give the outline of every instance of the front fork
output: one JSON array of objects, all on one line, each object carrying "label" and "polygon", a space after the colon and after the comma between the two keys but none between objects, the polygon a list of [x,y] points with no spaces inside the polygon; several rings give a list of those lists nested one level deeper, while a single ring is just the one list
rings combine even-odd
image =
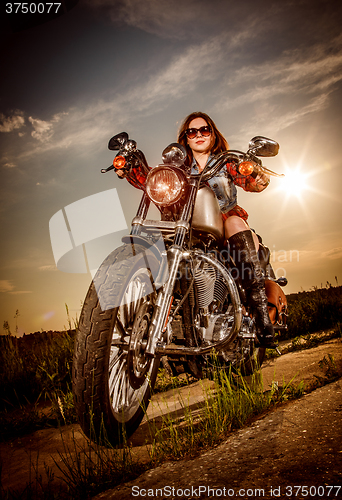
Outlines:
[{"label": "front fork", "polygon": [[176,279],[177,279],[179,266],[181,261],[184,257],[184,253],[181,248],[176,248],[173,246],[168,251],[169,276],[167,281],[158,295],[154,311],[151,322],[145,354],[154,357],[158,341],[160,341],[164,327],[167,321],[172,302],[174,288]]},{"label": "front fork", "polygon": [[[172,302],[175,283],[178,275],[179,266],[181,261],[187,253],[183,250],[185,236],[189,228],[189,224],[192,214],[192,210],[197,190],[197,186],[195,182],[190,185],[188,194],[188,198],[183,208],[175,233],[174,242],[167,252],[167,262],[169,269],[169,275],[167,281],[158,295],[151,322],[145,354],[152,357],[155,355],[157,344],[161,339],[162,334],[167,321]],[[139,207],[142,212],[144,211]]]}]

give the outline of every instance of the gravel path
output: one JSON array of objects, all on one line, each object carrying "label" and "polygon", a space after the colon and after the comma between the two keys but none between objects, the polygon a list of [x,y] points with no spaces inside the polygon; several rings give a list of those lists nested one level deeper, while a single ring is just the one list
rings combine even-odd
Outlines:
[{"label": "gravel path", "polygon": [[225,442],[194,459],[166,463],[159,467],[145,473],[136,480],[96,496],[96,500],[126,499],[152,497],[176,499],[185,498],[189,499],[227,497],[276,499],[274,498],[336,498],[336,492],[342,498],[342,479],[342,431],[341,427],[342,407],[342,381],[338,380],[278,409],[247,427],[231,434]]}]

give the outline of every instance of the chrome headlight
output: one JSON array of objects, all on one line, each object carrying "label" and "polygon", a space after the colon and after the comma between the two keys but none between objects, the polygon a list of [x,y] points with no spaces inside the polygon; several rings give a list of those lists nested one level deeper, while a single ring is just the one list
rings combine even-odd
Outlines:
[{"label": "chrome headlight", "polygon": [[149,198],[157,205],[169,205],[178,201],[182,195],[184,187],[184,175],[181,171],[177,171],[176,169],[164,166],[160,166],[151,170],[147,177],[146,184],[146,191]]}]

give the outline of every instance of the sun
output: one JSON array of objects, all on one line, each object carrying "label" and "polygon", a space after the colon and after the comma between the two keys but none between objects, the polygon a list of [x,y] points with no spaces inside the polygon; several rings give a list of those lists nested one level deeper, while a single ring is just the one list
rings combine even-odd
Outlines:
[{"label": "sun", "polygon": [[293,196],[299,198],[301,198],[304,192],[309,189],[307,182],[308,175],[301,172],[300,168],[296,167],[298,168],[292,170],[288,168],[285,173],[285,176],[279,179],[279,189],[286,193],[287,197]]}]

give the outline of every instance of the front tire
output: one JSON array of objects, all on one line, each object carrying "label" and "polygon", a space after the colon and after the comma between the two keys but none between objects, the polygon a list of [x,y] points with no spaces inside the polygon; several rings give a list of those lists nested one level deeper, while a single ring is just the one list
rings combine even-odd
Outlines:
[{"label": "front tire", "polygon": [[73,389],[75,405],[80,425],[87,436],[92,439],[106,441],[113,445],[120,444],[134,433],[143,418],[150,399],[157,375],[159,359],[147,357],[143,354],[146,346],[148,329],[156,298],[152,277],[159,269],[159,262],[153,253],[139,245],[124,245],[110,254],[99,269],[88,291],[80,317],[75,347],[73,370]]}]

